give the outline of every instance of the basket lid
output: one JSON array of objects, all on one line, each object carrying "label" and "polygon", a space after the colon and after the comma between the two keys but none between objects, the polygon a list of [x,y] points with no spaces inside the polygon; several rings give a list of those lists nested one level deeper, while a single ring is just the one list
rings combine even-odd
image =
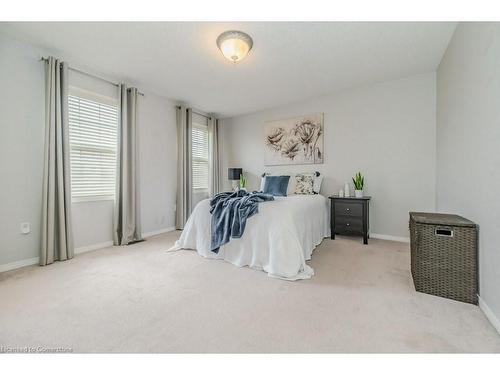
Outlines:
[{"label": "basket lid", "polygon": [[410,212],[410,216],[415,222],[420,223],[428,224],[445,225],[451,226],[472,227],[476,227],[475,223],[467,219],[457,215],[451,214],[436,213],[414,212]]}]

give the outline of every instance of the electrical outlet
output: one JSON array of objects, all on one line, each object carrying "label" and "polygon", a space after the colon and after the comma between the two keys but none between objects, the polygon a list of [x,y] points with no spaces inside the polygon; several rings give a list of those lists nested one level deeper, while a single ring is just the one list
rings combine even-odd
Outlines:
[{"label": "electrical outlet", "polygon": [[29,234],[31,230],[29,221],[24,223],[21,223],[20,228],[21,233],[24,234]]}]

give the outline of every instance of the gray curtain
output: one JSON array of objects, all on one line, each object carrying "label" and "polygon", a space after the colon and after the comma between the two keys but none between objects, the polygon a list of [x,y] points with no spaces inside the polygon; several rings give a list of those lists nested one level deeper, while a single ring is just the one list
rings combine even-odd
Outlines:
[{"label": "gray curtain", "polygon": [[177,163],[178,167],[177,172],[177,188],[176,211],[176,229],[183,229],[186,222],[191,212],[192,200],[192,160],[191,147],[192,110],[181,106],[177,108],[177,136],[178,158]]},{"label": "gray curtain", "polygon": [[71,219],[71,198],[69,152],[68,95],[68,68],[67,64],[50,56],[46,65],[45,112],[45,136],[42,211],[42,223],[40,265],[50,264],[57,260],[66,260],[74,257],[74,250]]},{"label": "gray curtain", "polygon": [[220,169],[219,146],[219,120],[213,116],[211,116],[208,122],[209,144],[209,151],[210,153],[209,158],[210,162],[209,175],[209,191],[210,197],[220,192]]},{"label": "gray curtain", "polygon": [[118,136],[116,187],[114,215],[114,224],[113,231],[114,245],[125,245],[142,239],[140,220],[139,177],[138,148],[137,109],[137,97],[138,93],[136,88],[128,88],[123,84],[119,84],[119,113]]}]

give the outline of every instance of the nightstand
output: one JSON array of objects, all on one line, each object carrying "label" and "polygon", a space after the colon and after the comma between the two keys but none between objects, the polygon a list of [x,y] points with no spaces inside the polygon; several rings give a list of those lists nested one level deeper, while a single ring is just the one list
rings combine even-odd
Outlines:
[{"label": "nightstand", "polygon": [[369,204],[371,197],[367,196],[362,198],[330,196],[331,206],[331,239],[335,239],[335,234],[363,236],[363,243],[368,245],[369,221]]}]

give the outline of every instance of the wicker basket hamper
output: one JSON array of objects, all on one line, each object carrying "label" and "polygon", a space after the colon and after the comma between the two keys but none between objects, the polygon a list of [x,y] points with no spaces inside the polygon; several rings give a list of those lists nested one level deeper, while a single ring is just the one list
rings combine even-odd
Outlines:
[{"label": "wicker basket hamper", "polygon": [[474,304],[478,304],[478,278],[477,253],[478,231],[477,225],[471,221],[456,215],[430,213],[410,212],[411,270],[416,291]]}]

